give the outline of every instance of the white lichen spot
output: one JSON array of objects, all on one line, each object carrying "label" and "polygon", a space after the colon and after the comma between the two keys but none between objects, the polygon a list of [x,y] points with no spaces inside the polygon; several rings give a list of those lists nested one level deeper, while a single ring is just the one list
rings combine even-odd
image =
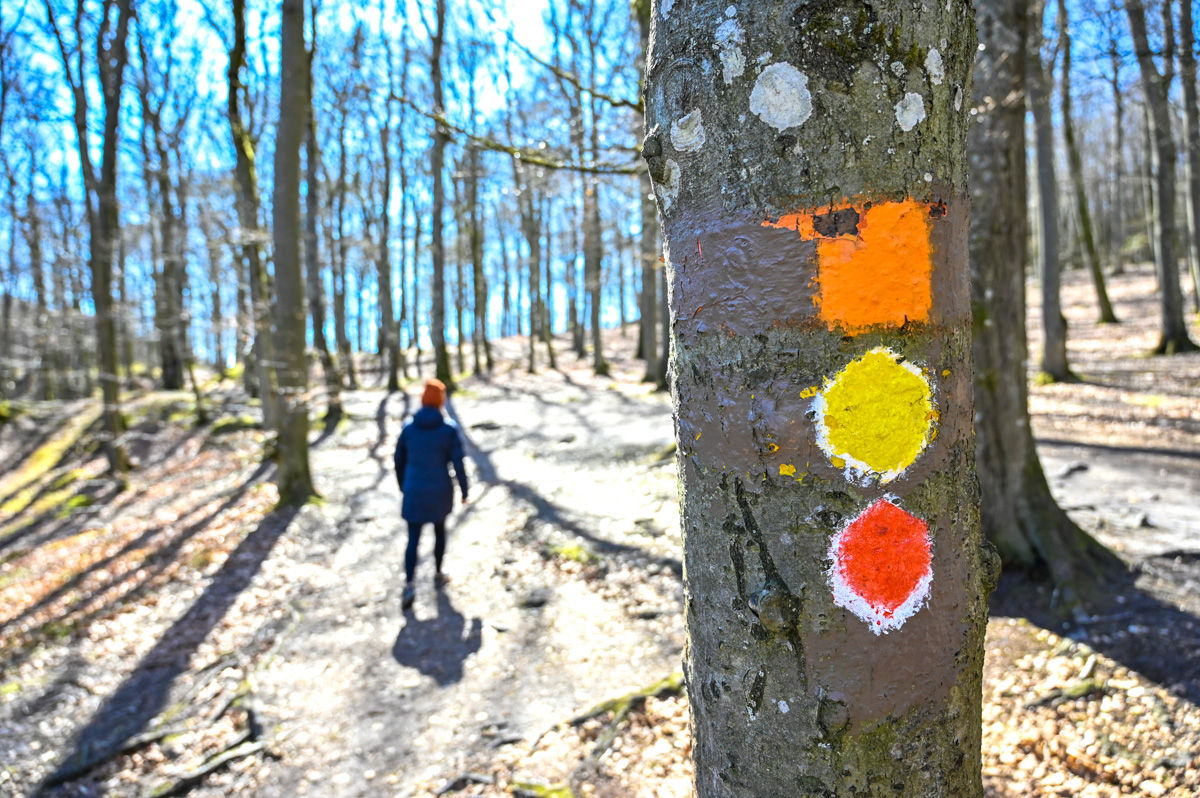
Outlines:
[{"label": "white lichen spot", "polygon": [[766,67],[759,75],[749,101],[750,110],[766,123],[780,131],[801,125],[809,118],[812,112],[812,98],[808,88],[808,77],[789,63],[779,62]]},{"label": "white lichen spot", "polygon": [[[744,32],[737,20],[731,17],[718,26],[715,36],[720,60],[722,64],[724,81],[727,86],[737,77],[741,76],[745,70],[745,58],[740,46],[745,42]],[[736,13],[736,9],[731,6],[730,9]]]},{"label": "white lichen spot", "polygon": [[706,140],[706,136],[702,121],[700,108],[696,108],[684,117],[672,123],[670,133],[672,143],[675,149],[682,152],[696,152],[702,148]]},{"label": "white lichen spot", "polygon": [[778,700],[778,706],[781,713],[786,714],[791,710],[786,700]]},{"label": "white lichen spot", "polygon": [[773,54],[771,51],[766,51],[756,59],[757,63],[761,65],[766,63],[772,58]]},{"label": "white lichen spot", "polygon": [[925,67],[933,85],[942,85],[945,75],[943,62],[940,54],[937,49],[931,49],[927,55],[925,62]]},{"label": "white lichen spot", "polygon": [[933,175],[927,171],[923,176],[925,182],[929,183],[933,181]]},{"label": "white lichen spot", "polygon": [[737,10],[736,6],[730,4],[725,11],[726,17],[732,18],[736,16]]},{"label": "white lichen spot", "polygon": [[961,87],[956,89],[954,97],[953,105],[956,112],[960,110],[962,105],[963,92]]},{"label": "white lichen spot", "polygon": [[677,162],[672,159],[666,159],[664,180],[656,184],[655,189],[664,213],[669,211],[678,195],[680,186],[681,171]]},{"label": "white lichen spot", "polygon": [[906,132],[911,131],[916,124],[925,119],[926,115],[923,96],[918,93],[910,92],[905,94],[903,99],[895,105],[895,117],[901,129]]},{"label": "white lichen spot", "polygon": [[899,77],[903,77],[906,73],[906,69],[903,63],[898,61],[890,63],[890,68],[893,74]]},{"label": "white lichen spot", "polygon": [[665,19],[669,16],[673,8],[675,0],[661,0],[659,5],[663,19]]}]

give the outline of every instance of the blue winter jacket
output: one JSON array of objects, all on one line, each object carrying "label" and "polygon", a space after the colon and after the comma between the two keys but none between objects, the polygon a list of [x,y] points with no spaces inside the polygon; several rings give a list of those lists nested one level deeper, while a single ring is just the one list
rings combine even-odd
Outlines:
[{"label": "blue winter jacket", "polygon": [[429,523],[443,521],[451,512],[453,505],[453,487],[447,467],[452,462],[464,500],[468,492],[468,484],[463,462],[463,447],[456,423],[443,417],[439,408],[424,407],[404,426],[397,443],[394,459],[397,480],[403,496],[402,518],[411,523]]}]

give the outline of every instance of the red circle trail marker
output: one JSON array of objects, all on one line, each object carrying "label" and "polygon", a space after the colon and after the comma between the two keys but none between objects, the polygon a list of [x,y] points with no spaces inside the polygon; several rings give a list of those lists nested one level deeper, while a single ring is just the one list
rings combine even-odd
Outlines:
[{"label": "red circle trail marker", "polygon": [[833,561],[831,584],[835,604],[849,610],[866,622],[877,635],[901,627],[927,600],[932,579],[932,551],[928,528],[925,522],[885,499],[880,499],[849,523],[831,542],[830,556]]}]

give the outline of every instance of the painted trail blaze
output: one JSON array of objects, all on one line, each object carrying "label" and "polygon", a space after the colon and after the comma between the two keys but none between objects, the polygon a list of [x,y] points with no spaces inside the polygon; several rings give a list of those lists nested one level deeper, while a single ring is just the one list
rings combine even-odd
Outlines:
[{"label": "painted trail blaze", "polygon": [[901,327],[907,322],[928,321],[931,304],[932,256],[928,205],[911,199],[898,202],[864,203],[859,209],[851,206],[830,209],[824,213],[798,213],[785,215],[776,222],[766,221],[764,225],[795,231],[806,239],[816,239],[818,252],[818,292],[815,298],[819,317],[827,326],[857,333],[873,327]]},{"label": "painted trail blaze", "polygon": [[875,348],[850,363],[831,380],[827,380],[814,405],[817,415],[817,443],[831,460],[840,460],[858,472],[878,474],[882,483],[894,479],[918,458],[932,438],[936,416],[930,384],[919,368],[907,362],[901,362],[897,354],[886,348]]},{"label": "painted trail blaze", "polygon": [[926,523],[885,499],[880,499],[847,525],[831,542],[830,556],[834,563],[831,578],[834,603],[852,612],[866,622],[877,635],[898,628],[921,607],[928,597],[932,578],[932,549]]}]

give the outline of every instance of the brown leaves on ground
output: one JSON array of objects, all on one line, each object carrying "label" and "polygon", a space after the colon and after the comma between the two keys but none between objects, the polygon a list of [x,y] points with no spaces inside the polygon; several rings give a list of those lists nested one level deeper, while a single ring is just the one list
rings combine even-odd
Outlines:
[{"label": "brown leaves on ground", "polygon": [[[1188,797],[1200,794],[1200,709],[1081,644],[1058,636],[1020,619],[998,618],[989,623],[983,699],[983,772],[987,798],[1106,798],[1125,795]],[[488,777],[490,785],[466,780],[452,794],[466,798],[499,798],[523,789],[571,786],[575,795],[599,798],[660,798],[692,796],[687,698],[680,696],[647,700],[643,708],[632,713],[608,751],[594,763],[588,760],[596,741],[612,721],[611,713],[577,726],[555,727],[535,742],[502,746],[490,760],[476,762],[470,773]],[[418,794],[436,794],[448,785],[445,779],[418,785]]]}]

